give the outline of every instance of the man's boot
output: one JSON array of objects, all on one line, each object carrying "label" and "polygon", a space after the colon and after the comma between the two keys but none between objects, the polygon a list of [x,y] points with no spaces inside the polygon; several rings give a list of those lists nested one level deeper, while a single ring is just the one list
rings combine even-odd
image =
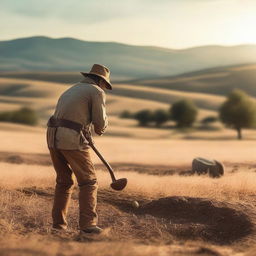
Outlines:
[{"label": "man's boot", "polygon": [[96,226],[92,226],[80,231],[80,234],[99,234],[103,232],[103,229],[95,225]]}]

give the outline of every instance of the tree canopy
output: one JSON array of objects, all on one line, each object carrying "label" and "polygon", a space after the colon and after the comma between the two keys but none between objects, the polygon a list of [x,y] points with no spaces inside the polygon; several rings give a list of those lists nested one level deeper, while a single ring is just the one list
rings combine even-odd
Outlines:
[{"label": "tree canopy", "polygon": [[182,128],[183,127],[190,127],[195,121],[197,117],[198,111],[197,107],[195,105],[192,101],[184,99],[185,100],[181,100],[173,104],[170,109],[171,117],[174,121],[176,121],[178,127]]},{"label": "tree canopy", "polygon": [[238,134],[238,139],[242,139],[242,134],[241,132],[242,128],[250,128],[254,126],[255,124],[256,110],[255,106],[255,102],[244,92],[240,90],[234,90],[227,98],[227,99],[223,104],[220,109],[219,115],[221,120],[226,126],[237,130]]}]

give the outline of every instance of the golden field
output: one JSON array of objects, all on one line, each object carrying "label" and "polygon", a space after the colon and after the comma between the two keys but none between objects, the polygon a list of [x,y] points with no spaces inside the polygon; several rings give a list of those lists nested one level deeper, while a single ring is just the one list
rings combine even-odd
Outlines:
[{"label": "golden field", "polygon": [[[92,151],[91,155],[96,166],[99,183],[98,211],[100,219],[99,223],[105,230],[101,236],[80,237],[77,229],[78,211],[77,199],[78,187],[75,187],[69,213],[69,232],[57,233],[51,231],[51,208],[54,190],[55,174],[49,157],[45,139],[45,125],[48,118],[52,113],[58,96],[69,86],[61,83],[14,78],[0,78],[0,109],[5,110],[13,110],[28,105],[38,112],[41,123],[36,127],[6,123],[0,123],[0,168],[1,172],[0,187],[0,255],[93,255],[97,256],[156,255],[163,256],[167,255],[182,256],[187,255],[214,256],[255,256],[256,192],[256,167],[254,160],[256,153],[256,132],[252,130],[244,130],[244,140],[236,141],[236,132],[216,123],[212,129],[200,129],[200,120],[208,116],[217,116],[218,107],[224,100],[224,96],[195,92],[183,92],[176,89],[157,88],[144,84],[117,84],[115,92],[107,94],[107,109],[109,116],[109,128],[104,136],[95,138],[97,147],[114,167],[117,177],[127,177],[129,182],[127,188],[121,192],[115,192],[109,189],[110,178],[104,167]],[[135,112],[142,109],[168,109],[173,102],[182,98],[192,99],[199,108],[199,118],[194,128],[181,131],[167,126],[161,129],[154,127],[138,127],[134,120],[120,119],[119,114],[126,109]],[[225,174],[222,178],[214,179],[207,176],[189,175],[192,159],[198,156],[223,161],[226,167]],[[136,199],[140,204],[139,208],[133,208],[132,203]],[[200,75],[193,79],[207,79]],[[216,73],[215,78],[226,75]],[[189,78],[184,78],[183,82],[189,82]]]},{"label": "golden field", "polygon": [[[129,181],[128,187],[122,192],[114,192],[109,189],[110,178],[102,166],[96,168],[100,187],[98,200],[99,224],[106,229],[102,235],[95,237],[79,237],[77,229],[77,217],[78,212],[77,197],[78,188],[75,188],[69,212],[69,231],[64,233],[51,233],[51,208],[54,184],[54,171],[52,166],[7,163],[3,162],[0,165],[1,170],[0,221],[1,230],[0,234],[1,238],[0,242],[2,255],[57,255],[65,248],[65,255],[84,255],[84,250],[94,255],[247,255],[254,256],[252,246],[255,240],[254,226],[256,221],[255,212],[255,167],[250,164],[236,164],[226,163],[226,173],[224,177],[216,180],[208,177],[192,176],[184,176],[178,173],[189,165],[182,168],[180,166],[172,167],[177,171],[172,175],[158,173],[152,174],[147,174],[148,165],[132,165],[128,171],[122,171],[122,165],[116,169],[117,177],[127,177]],[[140,208],[136,209],[132,207],[132,200],[137,200],[140,204]],[[166,201],[170,203],[170,208],[166,209]],[[156,169],[164,166],[153,165]],[[178,218],[177,213],[181,214],[182,220]],[[34,153],[33,158],[38,157]],[[135,171],[139,168],[140,172]],[[165,208],[166,212],[162,213]]]}]

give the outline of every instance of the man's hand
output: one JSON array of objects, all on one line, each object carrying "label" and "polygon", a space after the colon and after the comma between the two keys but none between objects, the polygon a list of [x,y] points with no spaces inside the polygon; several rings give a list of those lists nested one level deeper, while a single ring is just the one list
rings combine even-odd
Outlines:
[{"label": "man's hand", "polygon": [[94,144],[93,137],[91,133],[91,129],[87,129],[89,130],[84,130],[83,133],[84,136],[89,143],[89,145],[93,145]]}]

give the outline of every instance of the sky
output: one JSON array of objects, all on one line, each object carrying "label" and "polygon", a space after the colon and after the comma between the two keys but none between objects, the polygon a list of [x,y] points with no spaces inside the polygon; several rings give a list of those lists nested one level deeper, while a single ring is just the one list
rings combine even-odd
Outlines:
[{"label": "sky", "polygon": [[0,32],[0,40],[7,40],[22,37],[36,36],[41,35],[55,38],[64,37],[71,37],[91,41],[112,41],[138,45],[152,45],[178,49],[204,45],[226,45],[249,44],[256,44],[256,0],[0,0]]}]

